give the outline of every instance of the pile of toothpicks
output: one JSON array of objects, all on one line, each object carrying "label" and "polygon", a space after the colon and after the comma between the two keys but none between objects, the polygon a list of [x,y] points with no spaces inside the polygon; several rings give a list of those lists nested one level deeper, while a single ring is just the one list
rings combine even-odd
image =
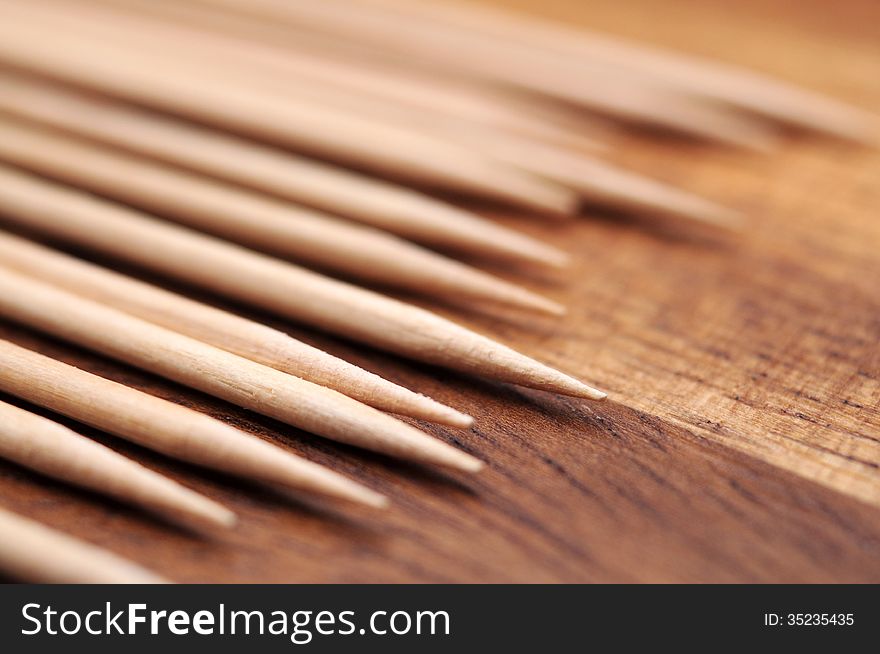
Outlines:
[{"label": "pile of toothpicks", "polygon": [[[594,401],[606,393],[431,311],[367,288],[380,287],[449,303],[474,302],[558,316],[566,307],[467,261],[493,261],[521,274],[534,267],[565,268],[568,254],[469,210],[470,199],[515,209],[551,225],[588,204],[722,230],[737,230],[743,218],[729,208],[607,162],[598,121],[649,128],[730,147],[768,150],[784,126],[861,142],[877,133],[873,118],[851,107],[752,73],[468,2],[427,0],[0,0],[0,317],[328,439],[459,474],[476,474],[489,462],[428,434],[391,414],[467,430],[474,418],[263,324],[67,253],[67,246],[395,355],[490,379]],[[383,509],[388,498],[354,480],[213,418],[0,339],[0,393],[183,461],[288,489]],[[0,400],[0,456],[45,475],[113,497],[200,533],[235,527],[236,515],[227,508],[48,418]],[[0,510],[0,570],[21,579],[52,582],[162,582],[161,576],[31,520]]]}]

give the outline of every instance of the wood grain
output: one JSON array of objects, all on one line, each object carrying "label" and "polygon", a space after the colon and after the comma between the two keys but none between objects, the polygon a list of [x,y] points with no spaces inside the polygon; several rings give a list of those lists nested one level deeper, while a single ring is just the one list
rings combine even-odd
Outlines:
[{"label": "wood grain", "polygon": [[[639,581],[880,581],[880,221],[880,152],[809,138],[790,137],[770,157],[620,134],[615,160],[746,212],[749,228],[740,238],[712,241],[672,223],[628,221],[590,211],[584,221],[551,225],[519,216],[496,216],[503,223],[545,238],[576,256],[576,268],[558,279],[516,278],[568,305],[572,313],[563,320],[443,312],[571,373],[586,373],[613,397],[600,405],[480,381],[366,351],[252,312],[243,312],[476,416],[478,425],[469,431],[427,428],[490,463],[478,477],[437,473],[327,442],[9,324],[0,323],[0,336],[133,386],[205,411],[363,481],[394,502],[388,513],[298,505],[268,492],[177,463],[78,426],[84,432],[233,508],[242,518],[239,530],[203,541],[120,506],[39,477],[10,464],[0,464],[1,504],[101,545],[179,581],[399,582],[508,581],[552,582]],[[869,0],[791,5],[780,0],[744,0],[731,15],[728,2],[685,0],[580,3],[504,0],[572,21],[753,66],[876,111],[880,106],[880,6]]]},{"label": "wood grain", "polygon": [[[613,251],[589,248],[582,274],[601,268],[605,274],[600,302],[593,287],[585,298],[591,304],[614,303],[612,323],[584,316],[579,335],[603,346],[598,364],[612,379],[599,378],[600,385],[626,392],[626,402],[875,504],[880,503],[880,415],[878,293],[880,286],[880,229],[874,209],[880,198],[880,156],[876,150],[852,148],[810,139],[787,141],[782,151],[766,158],[737,156],[719,151],[698,153],[699,167],[679,156],[659,167],[656,160],[670,148],[628,147],[619,160],[726,203],[749,216],[749,231],[740,241],[714,248],[678,243],[666,250],[638,244],[631,238],[617,242]],[[854,25],[853,34],[817,29],[816,13],[830,14],[816,3],[781,22],[781,2],[754,3],[756,10],[732,21],[721,5],[683,2],[683,17],[654,27],[647,12],[624,16],[612,11],[591,13],[590,24],[623,33],[648,35],[659,44],[694,43],[694,51],[746,64],[876,111],[880,108],[880,42]],[[845,2],[841,14],[864,20],[868,11],[880,16],[876,3]],[[688,29],[688,14],[713,29]],[[750,34],[746,52],[737,42],[735,33]],[[647,267],[655,273],[650,277],[638,274]]]}]

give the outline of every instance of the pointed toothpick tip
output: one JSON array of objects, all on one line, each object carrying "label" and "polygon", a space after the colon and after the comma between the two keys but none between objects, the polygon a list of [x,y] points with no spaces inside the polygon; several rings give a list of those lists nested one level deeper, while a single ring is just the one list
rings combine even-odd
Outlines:
[{"label": "pointed toothpick tip", "polygon": [[182,510],[170,514],[166,511],[163,516],[182,527],[196,533],[209,535],[218,529],[223,530],[229,530],[235,528],[239,523],[239,517],[235,512],[220,504],[206,498],[197,497],[195,507],[191,506],[186,511]]},{"label": "pointed toothpick tip", "polygon": [[450,407],[445,407],[447,410],[435,418],[434,421],[447,426],[464,429],[468,429],[472,427],[475,421],[474,417],[456,410]]},{"label": "pointed toothpick tip", "polygon": [[221,506],[221,510],[214,510],[209,514],[203,511],[196,515],[189,513],[165,516],[169,521],[194,534],[209,536],[215,534],[217,530],[224,531],[233,529],[239,525],[239,515]]},{"label": "pointed toothpick tip", "polygon": [[562,269],[571,266],[572,262],[572,257],[564,251],[553,248],[543,254],[540,259],[543,262],[555,268]]},{"label": "pointed toothpick tip", "polygon": [[575,397],[596,401],[602,401],[606,400],[608,396],[606,392],[594,388],[577,380],[571,379],[571,382],[567,384],[564,388],[560,388],[559,392]]},{"label": "pointed toothpick tip", "polygon": [[275,475],[274,479],[263,479],[269,483],[278,484],[296,493],[317,493],[325,497],[354,503],[378,509],[384,509],[390,504],[387,497],[358,482],[330,469],[297,457],[296,459],[288,458],[288,468],[281,476]]},{"label": "pointed toothpick tip", "polygon": [[469,473],[476,473],[483,469],[484,465],[483,461],[477,458],[441,441],[434,441],[436,446],[424,451],[425,456],[421,459],[426,463],[442,465],[451,469]]},{"label": "pointed toothpick tip", "polygon": [[239,522],[239,517],[232,510],[225,509],[222,513],[218,512],[217,517],[217,524],[222,527],[227,529],[231,529],[237,526]]},{"label": "pointed toothpick tip", "polygon": [[471,276],[470,299],[477,300],[487,300],[508,306],[532,311],[553,316],[564,316],[567,310],[564,306],[544,296],[504,280],[488,275],[478,273]]},{"label": "pointed toothpick tip", "polygon": [[547,386],[547,390],[552,390],[559,393],[574,397],[597,401],[601,401],[607,399],[607,393],[604,392],[561,372],[555,371],[552,381],[552,388]]},{"label": "pointed toothpick tip", "polygon": [[355,501],[369,507],[380,510],[386,510],[391,504],[390,499],[386,496],[374,491],[363,492],[361,491]]},{"label": "pointed toothpick tip", "polygon": [[[312,490],[333,498],[346,501],[376,509],[386,509],[390,504],[389,499],[384,495],[346,477],[333,473],[333,480],[328,477],[321,488],[313,488]],[[290,486],[295,490],[297,488]]]},{"label": "pointed toothpick tip", "polygon": [[388,497],[338,473],[327,468],[322,468],[309,482],[303,483],[303,480],[260,479],[259,483],[275,490],[298,501],[304,498],[318,496],[331,502],[339,502],[381,510],[387,509],[391,503]]},{"label": "pointed toothpick tip", "polygon": [[485,463],[479,459],[470,455],[465,455],[466,458],[462,458],[461,463],[456,467],[459,469],[466,472],[473,473],[479,472],[485,468]]},{"label": "pointed toothpick tip", "polygon": [[530,304],[530,308],[544,314],[556,317],[561,317],[566,315],[568,311],[567,307],[561,304],[538,295],[533,295],[532,301]]},{"label": "pointed toothpick tip", "polygon": [[215,501],[189,491],[189,502],[178,510],[171,513],[166,511],[162,514],[172,521],[186,528],[202,534],[210,534],[216,529],[228,530],[237,526],[239,522],[239,517],[234,511]]},{"label": "pointed toothpick tip", "polygon": [[746,215],[739,211],[720,207],[713,217],[713,222],[720,227],[735,231],[739,231],[745,228],[746,222]]},{"label": "pointed toothpick tip", "polygon": [[375,407],[388,412],[442,425],[458,428],[470,428],[474,422],[473,417],[425,395],[410,390],[400,386],[395,385],[392,400],[383,405],[375,404]]},{"label": "pointed toothpick tip", "polygon": [[707,202],[701,204],[701,208],[685,213],[687,217],[709,226],[733,232],[738,232],[744,229],[746,221],[746,215],[742,212],[713,203]]}]

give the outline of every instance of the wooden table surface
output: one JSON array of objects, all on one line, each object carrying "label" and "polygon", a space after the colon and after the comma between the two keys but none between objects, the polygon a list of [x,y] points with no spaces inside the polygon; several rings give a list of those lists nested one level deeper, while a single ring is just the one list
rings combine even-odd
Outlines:
[{"label": "wooden table surface", "polygon": [[[107,547],[183,582],[805,582],[880,582],[880,152],[813,138],[787,137],[767,156],[621,133],[611,158],[742,210],[749,218],[743,235],[719,241],[678,226],[613,218],[592,210],[572,224],[550,225],[522,216],[498,216],[499,220],[556,243],[576,256],[574,269],[547,279],[510,275],[570,306],[564,320],[535,320],[514,315],[483,315],[440,306],[438,310],[611,392],[611,402],[587,403],[467,378],[370,352],[237,308],[477,416],[477,426],[468,432],[427,426],[428,430],[489,462],[479,476],[440,473],[334,445],[13,325],[0,322],[1,336],[127,384],[208,412],[341,471],[389,495],[394,507],[382,513],[336,505],[305,504],[164,458],[85,428],[77,428],[234,508],[243,518],[238,530],[212,538],[195,537],[108,501],[0,462],[0,504]],[[508,4],[652,42],[749,65],[875,110],[880,109],[880,4],[873,0],[740,1],[702,0],[557,1],[505,0]]]}]

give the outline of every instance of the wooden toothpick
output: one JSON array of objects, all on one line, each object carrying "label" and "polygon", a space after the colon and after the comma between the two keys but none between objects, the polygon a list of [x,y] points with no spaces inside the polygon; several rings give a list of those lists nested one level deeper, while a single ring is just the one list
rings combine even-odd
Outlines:
[{"label": "wooden toothpick", "polygon": [[483,467],[480,461],[390,416],[340,393],[255,362],[0,266],[0,315],[85,347],[315,434],[352,445],[419,462],[444,465],[472,472]]},{"label": "wooden toothpick", "polygon": [[415,241],[484,257],[526,261],[553,266],[563,266],[568,258],[562,251],[469,212],[406,188],[307,159],[159,114],[151,113],[118,102],[78,93],[73,90],[0,71],[0,109],[25,118],[261,191],[366,223]]},{"label": "wooden toothpick", "polygon": [[22,581],[38,583],[103,584],[158,584],[171,582],[138,565],[100,548],[0,508],[0,570]]},{"label": "wooden toothpick", "polygon": [[564,61],[539,49],[523,49],[514,42],[486,38],[481,34],[461,29],[452,29],[440,22],[428,21],[373,4],[332,0],[315,4],[307,0],[275,1],[210,0],[212,5],[277,24],[286,24],[319,33],[343,42],[351,41],[391,56],[423,64],[429,70],[435,69],[497,83],[579,104],[623,120],[654,125],[684,133],[749,147],[766,148],[768,130],[759,122],[721,110],[692,96],[643,78],[634,80],[589,59],[575,58]]},{"label": "wooden toothpick", "polygon": [[[511,135],[502,136],[455,121],[446,121],[416,113],[391,102],[359,97],[346,90],[333,89],[325,85],[318,85],[311,88],[317,99],[338,107],[357,106],[360,112],[372,112],[376,119],[415,127],[441,135],[453,142],[475,146],[510,165],[540,176],[578,192],[585,200],[622,210],[682,217],[722,227],[735,228],[741,220],[736,213],[714,203],[671,186],[625,170],[589,155]],[[27,157],[38,159],[48,146],[23,148]],[[59,167],[58,157],[52,157],[55,167]],[[543,307],[548,313],[553,307]]]},{"label": "wooden toothpick", "polygon": [[614,69],[617,73],[644,80],[649,79],[696,95],[721,101],[782,123],[857,141],[877,141],[880,126],[876,117],[843,103],[749,70],[608,35],[481,5],[444,0],[440,2],[431,1],[381,0],[381,4],[416,15],[432,23],[443,22],[457,29],[469,30],[518,43],[529,50],[537,49],[554,54],[561,60],[592,60]]},{"label": "wooden toothpick", "polygon": [[[226,83],[215,71],[188,70],[185,64],[155,52],[149,55],[129,51],[64,29],[67,18],[43,7],[0,4],[0,62],[94,89],[289,147],[411,181],[490,198],[543,211],[570,213],[577,205],[577,197],[565,189],[453,144],[401,127],[393,127],[347,112],[333,111],[304,97],[283,97],[254,88],[245,92]],[[53,29],[51,43],[45,39],[46,29]],[[192,84],[193,74],[199,78],[199,84]]]},{"label": "wooden toothpick", "polygon": [[546,105],[541,108],[531,99],[484,85],[472,83],[450,75],[425,75],[416,68],[409,68],[381,57],[357,56],[364,54],[360,49],[356,55],[343,48],[333,48],[319,38],[300,32],[292,36],[289,29],[241,18],[200,3],[166,3],[149,0],[116,0],[111,4],[102,3],[100,8],[93,6],[90,14],[105,26],[109,13],[117,20],[124,17],[132,30],[128,33],[143,36],[147,31],[154,44],[161,36],[164,43],[173,35],[191,43],[198,39],[200,50],[208,45],[214,46],[213,54],[222,56],[224,62],[235,61],[239,66],[246,62],[261,69],[273,68],[287,77],[318,79],[342,85],[352,85],[368,94],[385,96],[432,116],[453,116],[495,130],[520,134],[554,143],[592,149],[598,145],[595,141],[557,125],[552,119],[554,114]]},{"label": "wooden toothpick", "polygon": [[0,339],[0,390],[171,457],[249,479],[381,507],[387,503],[384,497],[349,479],[203,414],[95,375]]},{"label": "wooden toothpick", "polygon": [[[482,35],[409,16],[377,6],[345,0],[329,0],[318,5],[298,0],[280,3],[260,1],[243,3],[231,0],[253,15],[264,13],[277,24],[287,23],[346,41],[360,42],[380,53],[423,64],[422,74],[430,76],[436,71],[474,77],[484,83],[503,83],[536,94],[576,102],[619,118],[764,150],[770,143],[767,126],[748,117],[742,117],[642,76],[635,80],[586,58],[568,61],[503,40],[488,42]],[[295,62],[261,44],[246,44],[216,35],[205,29],[188,29],[183,25],[151,20],[81,3],[76,14],[62,16],[61,24],[130,51],[139,48],[155,61],[169,55],[177,65],[187,64],[200,79],[216,74],[217,67],[204,65],[191,55],[194,45],[213,62],[222,62],[223,79],[240,87],[259,89],[261,80],[281,94],[307,101],[311,95],[301,93],[306,81]],[[325,83],[330,75],[326,72],[313,78]],[[28,4],[40,14],[40,0]],[[360,99],[378,95],[374,87]],[[156,43],[162,43],[162,52],[157,52]],[[50,20],[59,18],[56,12],[49,15]]]},{"label": "wooden toothpick", "polygon": [[0,159],[171,218],[234,241],[371,281],[421,294],[456,300],[486,301],[556,315],[564,314],[564,307],[535,293],[386,233],[297,207],[179,169],[171,169],[147,160],[34,127],[31,123],[0,118]]},{"label": "wooden toothpick", "polygon": [[30,469],[140,507],[187,527],[213,526],[230,527],[236,523],[236,515],[221,505],[165,477],[62,425],[4,402],[0,401],[0,456]]},{"label": "wooden toothpick", "polygon": [[592,156],[581,154],[577,155],[548,148],[539,144],[522,144],[515,148],[505,141],[485,142],[485,147],[495,155],[511,164],[547,177],[578,192],[587,202],[637,214],[654,214],[684,218],[720,227],[731,229],[741,226],[742,218],[738,213],[711,201],[656,180],[634,173]]},{"label": "wooden toothpick", "polygon": [[[104,6],[92,6],[88,15],[117,27],[113,32],[151,45],[159,41],[187,58],[194,38],[200,43],[199,53],[213,52],[218,59],[231,59],[223,69],[226,77],[250,58],[252,67],[244,66],[249,78],[261,73],[309,91],[310,98],[337,108],[357,106],[359,111],[385,124],[407,125],[463,145],[474,146],[511,166],[552,180],[557,184],[574,189],[589,200],[622,209],[679,216],[730,227],[738,222],[734,213],[704,199],[574,151],[513,134],[483,129],[468,120],[414,108],[405,101],[410,95],[406,85],[391,85],[362,74],[359,67],[328,66],[319,56],[302,62],[288,51],[277,51],[258,43],[242,49],[241,42],[161,21],[151,21],[146,16],[127,17]],[[94,159],[94,153],[67,152],[66,156],[50,156],[50,144],[20,147],[30,158],[48,159],[54,173],[60,168],[78,175],[77,181],[82,184],[90,169],[82,160]],[[462,293],[480,288],[487,298],[494,288],[496,295],[550,312],[557,308],[531,296],[522,297],[512,289],[503,289],[485,279],[480,282],[450,284],[449,292]],[[156,150],[156,135],[151,120],[126,126],[120,139],[127,148],[134,139],[141,144],[139,149]],[[24,103],[33,108],[19,114],[64,114],[53,122],[70,125],[71,106],[52,106],[57,99],[51,95]],[[345,272],[362,275],[364,270],[371,271],[377,282],[393,285],[405,270],[397,269],[382,278],[382,267],[372,262]],[[81,107],[77,131],[105,133],[108,129],[97,120],[89,106],[87,114]],[[150,176],[133,171],[124,174],[119,165],[110,168],[131,185],[143,187]],[[15,103],[16,87],[22,95],[21,84],[12,82],[0,104],[22,105],[22,99]],[[443,280],[445,276],[413,261],[412,270],[425,270],[427,279]],[[136,194],[155,200],[168,198],[168,193],[151,192]],[[416,276],[411,279],[412,285],[428,291],[432,286]],[[380,247],[372,247],[380,261],[400,261],[404,258],[380,255]],[[218,199],[221,209],[236,210],[236,202]],[[253,216],[255,210],[239,204],[237,211]],[[176,150],[193,146],[174,139]],[[104,179],[103,192],[110,181],[118,189],[119,181]],[[321,253],[306,247],[314,259]],[[148,207],[160,211],[168,211],[167,206]],[[191,191],[182,195],[191,198],[197,194]],[[122,198],[130,202],[131,191]],[[214,156],[211,161],[227,158]],[[91,166],[101,168],[100,161]]]},{"label": "wooden toothpick", "polygon": [[152,269],[317,327],[419,360],[507,382],[590,399],[603,399],[605,394],[573,378],[428,311],[183,228],[149,218],[141,214],[50,183],[0,165],[0,221],[15,223]]},{"label": "wooden toothpick", "polygon": [[470,427],[473,422],[471,417],[422,395],[415,393],[265,325],[190,299],[29,241],[0,231],[0,260],[2,264],[84,296],[115,307],[144,319],[258,362],[336,390],[367,404],[383,410],[462,428]]}]

